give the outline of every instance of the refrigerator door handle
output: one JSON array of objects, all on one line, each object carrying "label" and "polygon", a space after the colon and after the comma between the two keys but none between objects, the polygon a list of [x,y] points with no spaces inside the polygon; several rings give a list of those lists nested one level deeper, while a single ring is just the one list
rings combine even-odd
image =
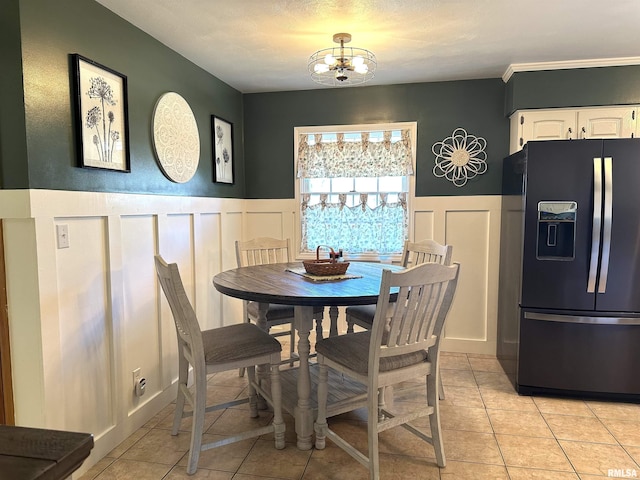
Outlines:
[{"label": "refrigerator door handle", "polygon": [[598,293],[606,293],[611,243],[612,219],[612,197],[613,193],[612,164],[612,157],[604,157],[604,209],[603,224],[602,247],[602,252],[600,268],[600,274],[598,284]]},{"label": "refrigerator door handle", "polygon": [[588,280],[587,289],[587,293],[595,293],[598,265],[600,245],[600,240],[602,224],[602,158],[596,156],[593,160],[594,185],[593,194],[593,220],[591,254]]}]

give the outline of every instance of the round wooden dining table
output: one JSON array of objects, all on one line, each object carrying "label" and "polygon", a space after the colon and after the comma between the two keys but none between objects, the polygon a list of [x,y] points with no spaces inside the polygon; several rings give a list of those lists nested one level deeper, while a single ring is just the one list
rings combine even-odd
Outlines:
[{"label": "round wooden dining table", "polygon": [[[302,262],[292,262],[242,267],[222,272],[214,276],[213,283],[217,290],[228,296],[259,303],[258,327],[266,328],[266,314],[269,304],[294,305],[295,326],[299,337],[297,351],[301,362],[295,372],[295,392],[286,392],[287,381],[283,378],[283,407],[294,416],[298,449],[307,450],[312,447],[313,426],[315,402],[311,398],[312,387],[309,361],[310,347],[309,335],[313,324],[313,307],[321,306],[330,307],[337,319],[337,306],[344,306],[375,304],[378,298],[383,269],[396,271],[404,269],[400,266],[388,264],[364,262],[351,262],[346,273],[347,278],[329,280],[305,276]],[[284,370],[283,375],[288,374],[290,370]]]}]

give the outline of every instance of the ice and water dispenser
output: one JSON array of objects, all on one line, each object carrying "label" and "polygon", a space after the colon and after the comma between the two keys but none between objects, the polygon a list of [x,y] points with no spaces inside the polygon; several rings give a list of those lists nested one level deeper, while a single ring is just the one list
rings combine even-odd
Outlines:
[{"label": "ice and water dispenser", "polygon": [[577,202],[571,201],[561,202],[555,201],[543,202],[538,202],[538,226],[537,249],[537,259],[544,260],[573,260],[575,256],[575,227],[577,212]]}]

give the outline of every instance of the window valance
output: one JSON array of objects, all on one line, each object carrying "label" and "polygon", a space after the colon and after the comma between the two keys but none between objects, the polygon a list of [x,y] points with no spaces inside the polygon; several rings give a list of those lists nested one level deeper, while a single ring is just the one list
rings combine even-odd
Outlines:
[{"label": "window valance", "polygon": [[298,177],[314,178],[361,177],[404,176],[413,174],[412,153],[409,128],[397,131],[390,130],[381,132],[337,133],[300,134],[298,149],[298,166],[297,173]]}]

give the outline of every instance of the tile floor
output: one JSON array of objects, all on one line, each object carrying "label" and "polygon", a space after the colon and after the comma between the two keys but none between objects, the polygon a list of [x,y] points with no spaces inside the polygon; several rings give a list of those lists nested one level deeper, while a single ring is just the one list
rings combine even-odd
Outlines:
[{"label": "tile floor", "polygon": [[[551,398],[518,396],[496,358],[484,355],[443,353],[441,372],[446,398],[441,404],[441,419],[448,466],[441,469],[436,466],[432,448],[400,427],[382,433],[380,442],[382,479],[464,480],[502,479],[509,480],[595,480],[609,477],[640,478],[640,405]],[[287,447],[282,451],[275,450],[270,437],[249,440],[201,453],[197,474],[189,477],[185,471],[189,423],[183,423],[184,432],[174,438],[170,434],[173,405],[169,405],[82,476],[82,480],[168,480],[187,479],[232,480],[267,480],[284,479],[321,480],[368,479],[368,471],[329,441],[325,450],[300,451],[296,448],[292,417],[287,415]],[[207,436],[212,437],[256,421],[249,418],[245,406],[207,415]],[[355,412],[330,419],[331,426],[366,452],[365,412]],[[245,390],[245,380],[238,377],[235,371],[212,376],[209,381],[217,397],[235,397]],[[422,384],[407,384],[408,393],[398,394],[398,402],[413,402],[422,392]],[[268,422],[271,415],[264,411],[258,421]],[[418,426],[428,425],[428,420],[423,420]]]}]

